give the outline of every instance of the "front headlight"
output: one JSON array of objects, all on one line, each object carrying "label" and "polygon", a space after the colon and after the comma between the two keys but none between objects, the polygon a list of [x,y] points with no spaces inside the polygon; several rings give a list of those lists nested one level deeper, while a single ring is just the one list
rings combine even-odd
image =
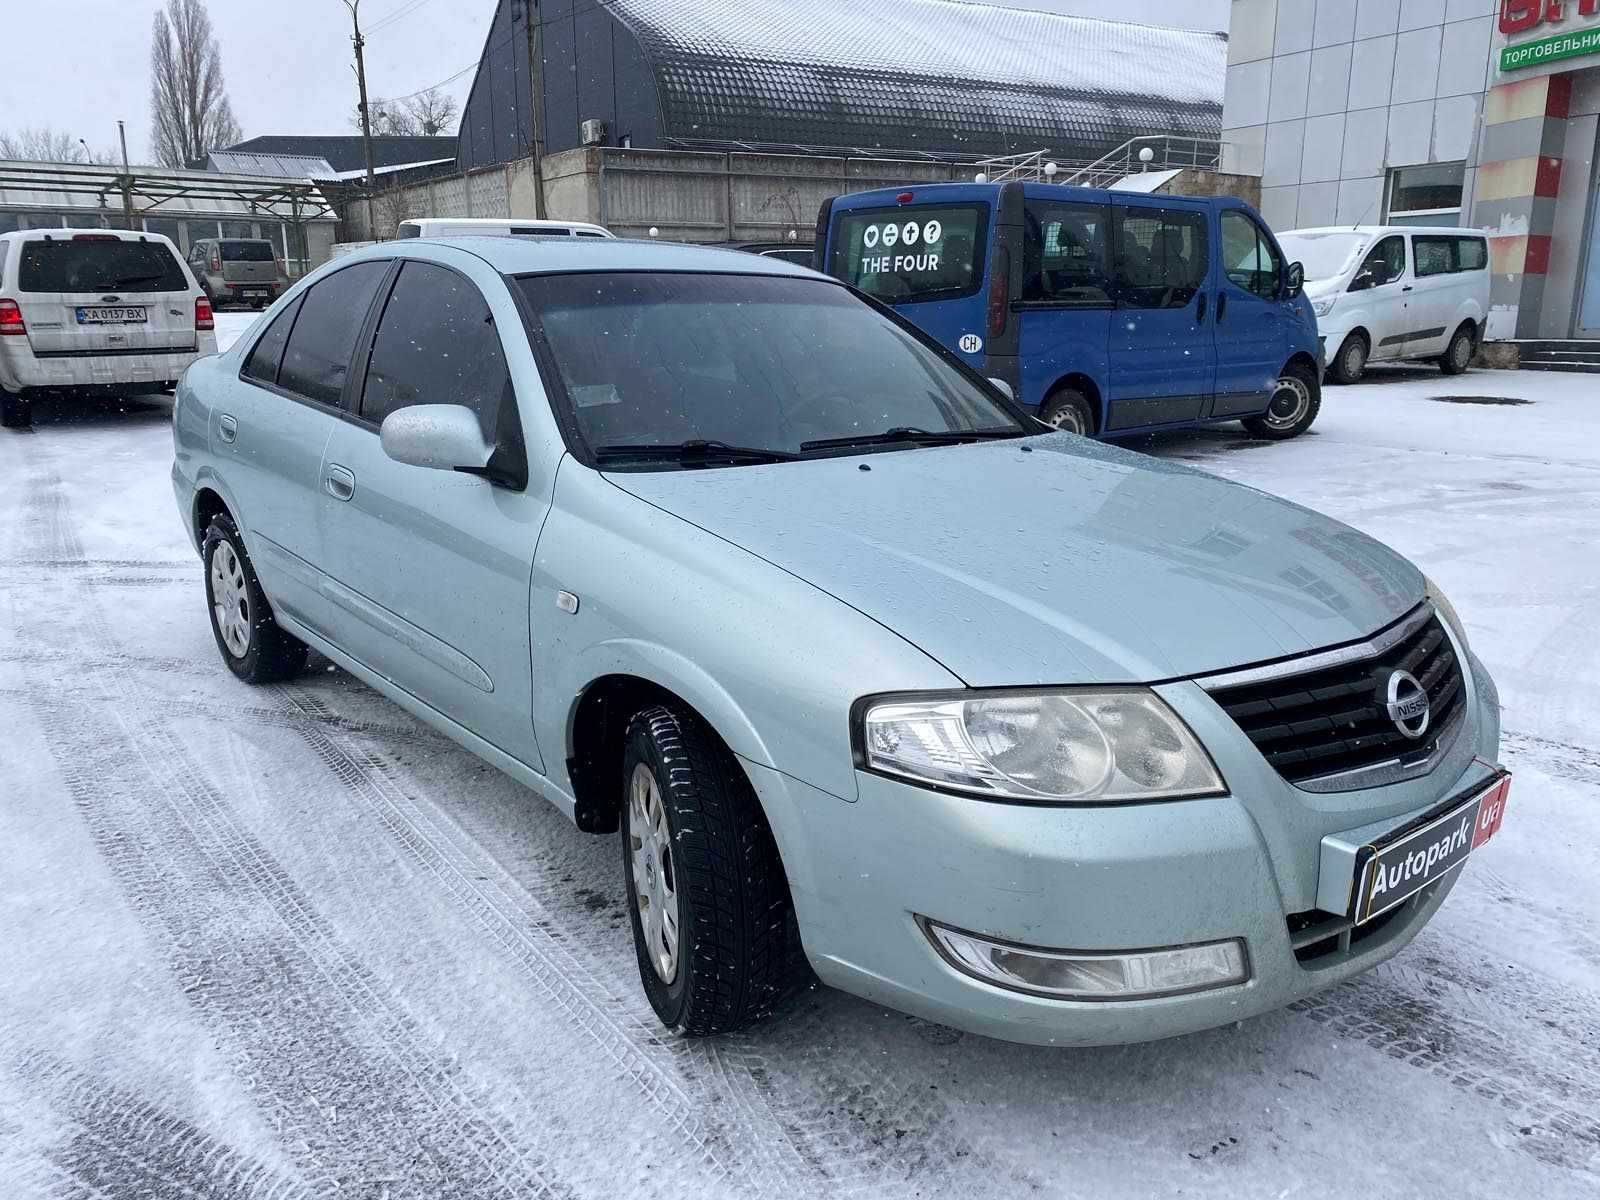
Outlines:
[{"label": "front headlight", "polygon": [[1206,751],[1178,716],[1155,694],[1144,688],[1102,688],[889,698],[865,703],[857,735],[863,762],[870,770],[986,797],[1042,803],[1095,803],[1188,797],[1220,793],[1226,787]]},{"label": "front headlight", "polygon": [[1312,305],[1315,316],[1321,317],[1329,315],[1333,309],[1336,303],[1337,297],[1333,296],[1313,301]]},{"label": "front headlight", "polygon": [[1468,641],[1464,626],[1459,616],[1451,603],[1431,578],[1425,576],[1425,595],[1439,616],[1449,627],[1464,650],[1468,648]]}]

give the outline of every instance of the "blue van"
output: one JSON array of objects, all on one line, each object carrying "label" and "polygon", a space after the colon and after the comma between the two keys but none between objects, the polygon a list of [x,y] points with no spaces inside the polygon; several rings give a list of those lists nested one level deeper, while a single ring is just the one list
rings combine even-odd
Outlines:
[{"label": "blue van", "polygon": [[1021,182],[943,184],[863,192],[827,200],[819,212],[814,265],[901,313],[1055,427],[1093,435],[1113,435],[1239,419],[1257,436],[1282,439],[1309,428],[1320,407],[1323,353],[1299,264],[1288,264],[1264,221],[1249,205],[1232,198],[1200,199]]}]

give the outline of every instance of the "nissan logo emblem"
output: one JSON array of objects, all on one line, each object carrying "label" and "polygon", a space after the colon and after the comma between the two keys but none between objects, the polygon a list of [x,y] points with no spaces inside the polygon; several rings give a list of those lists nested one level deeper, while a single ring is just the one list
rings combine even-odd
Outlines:
[{"label": "nissan logo emblem", "polygon": [[1420,682],[1409,672],[1397,669],[1390,673],[1383,690],[1383,702],[1388,716],[1403,735],[1412,740],[1422,739],[1430,724],[1430,701]]}]

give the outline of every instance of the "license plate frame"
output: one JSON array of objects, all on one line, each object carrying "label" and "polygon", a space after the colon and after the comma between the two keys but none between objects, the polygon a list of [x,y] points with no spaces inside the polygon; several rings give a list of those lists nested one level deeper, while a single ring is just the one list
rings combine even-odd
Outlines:
[{"label": "license plate frame", "polygon": [[1500,829],[1509,793],[1511,774],[1501,769],[1488,783],[1475,786],[1468,795],[1455,797],[1423,816],[1362,847],[1356,866],[1350,918],[1357,927],[1385,914],[1457,868]]},{"label": "license plate frame", "polygon": [[149,305],[125,305],[123,306],[77,306],[75,311],[76,323],[81,326],[149,324]]}]

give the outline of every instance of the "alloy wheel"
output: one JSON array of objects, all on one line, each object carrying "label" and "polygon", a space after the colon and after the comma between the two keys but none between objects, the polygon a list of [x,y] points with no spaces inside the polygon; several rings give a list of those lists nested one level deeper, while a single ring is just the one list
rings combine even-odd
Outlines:
[{"label": "alloy wheel", "polygon": [[213,615],[216,626],[230,654],[235,658],[243,659],[250,649],[252,619],[248,589],[242,565],[232,545],[225,540],[218,543],[212,555],[210,576]]},{"label": "alloy wheel", "polygon": [[679,970],[680,922],[674,856],[661,789],[652,770],[642,762],[636,766],[629,783],[628,836],[635,897],[647,955],[659,979],[671,985]]}]

